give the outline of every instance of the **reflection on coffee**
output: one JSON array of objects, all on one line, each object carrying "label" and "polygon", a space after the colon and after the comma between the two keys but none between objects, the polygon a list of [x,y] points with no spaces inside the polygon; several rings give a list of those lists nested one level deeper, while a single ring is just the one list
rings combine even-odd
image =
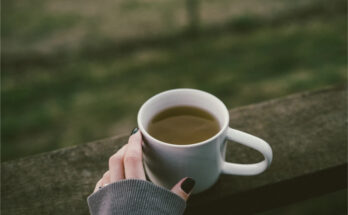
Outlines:
[{"label": "reflection on coffee", "polygon": [[147,132],[152,136],[157,139],[167,143],[181,145],[186,145],[195,143],[200,142],[206,140],[210,138],[219,132],[220,128],[219,123],[213,115],[206,111],[200,108],[189,106],[176,106],[164,110],[156,114],[152,119],[148,125]]}]

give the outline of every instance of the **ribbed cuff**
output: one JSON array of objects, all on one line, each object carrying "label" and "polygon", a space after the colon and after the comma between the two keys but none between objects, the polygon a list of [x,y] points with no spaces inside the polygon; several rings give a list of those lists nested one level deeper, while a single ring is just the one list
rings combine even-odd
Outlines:
[{"label": "ribbed cuff", "polygon": [[139,215],[137,214],[146,215],[150,214],[153,215],[161,214],[174,215],[182,215],[186,206],[186,202],[180,197],[166,189],[147,181],[135,179],[126,179],[107,185],[91,195],[87,199],[91,215],[116,215],[130,214]]}]

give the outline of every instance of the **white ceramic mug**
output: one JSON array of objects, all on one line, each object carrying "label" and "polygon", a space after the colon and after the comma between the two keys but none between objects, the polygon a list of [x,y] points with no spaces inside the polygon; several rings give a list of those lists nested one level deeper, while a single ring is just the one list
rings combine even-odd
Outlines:
[{"label": "white ceramic mug", "polygon": [[[271,163],[272,159],[272,149],[264,140],[249,134],[233,129],[229,127],[229,112],[223,102],[213,95],[206,92],[194,89],[174,89],[157,94],[152,97],[143,104],[138,113],[137,119],[139,128],[144,138],[144,147],[143,145],[145,171],[152,182],[163,187],[170,188],[174,185],[181,179],[185,177],[191,177],[195,179],[196,183],[193,193],[197,193],[205,190],[212,186],[217,180],[221,173],[236,175],[255,175],[261,173],[267,169]],[[147,127],[151,119],[158,113],[163,110],[174,106],[192,106],[201,108],[213,114],[218,121],[220,126],[220,131],[214,136],[204,141],[188,145],[175,145],[160,141],[151,136],[147,131]],[[242,164],[225,162],[226,140],[234,141],[257,150],[262,153],[265,159],[260,162],[252,164]]]}]

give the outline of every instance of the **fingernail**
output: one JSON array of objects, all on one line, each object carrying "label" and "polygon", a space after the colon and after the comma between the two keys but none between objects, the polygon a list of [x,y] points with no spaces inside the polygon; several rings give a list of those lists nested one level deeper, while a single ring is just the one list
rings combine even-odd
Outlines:
[{"label": "fingernail", "polygon": [[137,126],[136,128],[133,129],[131,133],[131,135],[135,134],[138,130]]},{"label": "fingernail", "polygon": [[183,181],[181,185],[181,189],[186,193],[189,194],[192,190],[195,184],[195,180],[189,177],[187,178]]}]

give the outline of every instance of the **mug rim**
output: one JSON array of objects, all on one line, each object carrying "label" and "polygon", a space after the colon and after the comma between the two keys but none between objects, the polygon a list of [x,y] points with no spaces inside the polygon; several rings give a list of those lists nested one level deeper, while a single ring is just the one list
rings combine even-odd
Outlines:
[{"label": "mug rim", "polygon": [[[178,148],[189,148],[198,146],[206,144],[212,141],[218,137],[223,134],[224,130],[225,131],[229,124],[229,114],[228,110],[226,106],[219,98],[212,94],[205,91],[191,88],[174,88],[176,89],[172,89],[161,92],[154,95],[145,101],[140,108],[137,115],[137,123],[140,130],[142,134],[160,144],[161,145]],[[218,133],[206,140],[198,142],[192,144],[182,145],[168,143],[157,139],[148,133],[144,127],[141,120],[142,114],[144,107],[157,97],[158,97],[171,92],[175,92],[176,91],[192,91],[200,93],[207,94],[217,101],[219,104],[223,106],[227,117],[224,122]]]}]

